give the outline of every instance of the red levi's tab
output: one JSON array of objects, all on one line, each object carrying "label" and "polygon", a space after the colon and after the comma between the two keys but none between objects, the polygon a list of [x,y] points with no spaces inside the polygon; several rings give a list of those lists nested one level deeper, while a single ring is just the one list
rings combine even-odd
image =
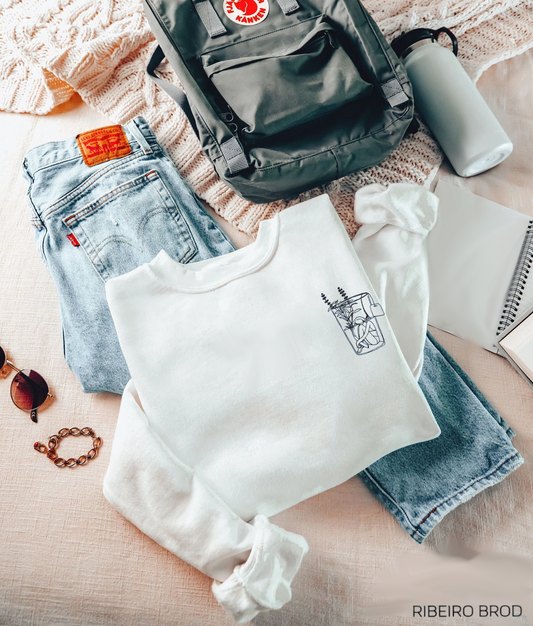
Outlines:
[{"label": "red levi's tab", "polygon": [[77,239],[74,234],[68,234],[67,237],[74,247],[79,247],[80,245],[79,241]]},{"label": "red levi's tab", "polygon": [[131,153],[132,149],[121,125],[112,125],[79,134],[76,138],[78,145],[86,165],[90,167],[107,161],[125,156]]}]

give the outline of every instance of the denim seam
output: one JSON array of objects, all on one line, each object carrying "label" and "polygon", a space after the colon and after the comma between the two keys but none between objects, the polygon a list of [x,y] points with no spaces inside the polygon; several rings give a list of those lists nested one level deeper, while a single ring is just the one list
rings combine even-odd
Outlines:
[{"label": "denim seam", "polygon": [[[44,209],[41,214],[42,219],[47,218],[63,208],[67,204],[78,198],[89,188],[95,184],[98,180],[111,171],[120,167],[126,163],[146,156],[142,150],[138,150],[127,156],[119,159],[114,159],[112,163],[93,175],[77,187],[55,202]],[[150,158],[154,158],[154,155],[150,155]]]},{"label": "denim seam", "polygon": [[126,128],[131,134],[145,154],[153,154],[153,149],[147,137],[146,137],[134,118],[126,126]]},{"label": "denim seam", "polygon": [[46,255],[44,249],[44,245],[45,239],[48,233],[48,230],[46,225],[39,214],[31,196],[31,192],[34,181],[34,175],[28,170],[26,158],[23,163],[24,170],[31,181],[28,187],[27,193],[27,197],[30,205],[30,209],[32,216],[30,219],[30,223],[40,232],[37,244],[37,248],[46,266],[48,264]]},{"label": "denim seam", "polygon": [[[203,205],[200,200],[191,187],[183,177],[182,180],[190,197],[202,213],[216,229],[222,240],[230,245],[234,251],[236,250],[235,246],[224,231],[220,225],[210,214]],[[166,151],[160,145],[160,149],[163,156],[159,157],[163,160],[165,159],[175,168],[174,163]],[[171,194],[173,201],[177,204],[176,198]]]},{"label": "denim seam", "polygon": [[77,221],[90,215],[110,200],[130,189],[140,185],[143,185],[150,181],[154,178],[158,178],[156,171],[152,170],[116,187],[110,191],[101,196],[96,200],[64,219],[63,222],[68,226]]},{"label": "denim seam", "polygon": [[[443,513],[439,509],[446,509],[446,505],[466,492],[471,491],[473,496],[481,490],[475,488],[475,487],[492,476],[503,472],[505,464],[510,464],[514,459],[521,458],[519,453],[515,452],[500,462],[498,466],[487,473],[474,479],[467,485],[445,499],[436,504],[434,508],[425,516],[419,524],[415,526],[405,511],[387,491],[383,487],[379,481],[366,470],[362,472],[403,515],[404,519],[404,529],[407,524],[412,529],[411,536],[418,535],[423,541],[429,532],[437,523],[432,521],[427,525],[431,526],[427,532],[419,532],[423,525],[427,523],[429,519],[437,513]],[[465,500],[460,500],[457,504],[467,501]],[[446,512],[451,512],[451,508]]]},{"label": "denim seam", "polygon": [[39,244],[42,257],[45,262],[45,264],[48,264],[48,260],[45,251],[45,239],[48,235],[48,229],[44,223],[42,223],[42,227],[44,231],[41,236]]},{"label": "denim seam", "polygon": [[155,187],[156,193],[160,196],[163,203],[167,208],[168,212],[174,211],[175,215],[173,216],[179,233],[180,233],[182,238],[186,241],[189,247],[189,252],[184,254],[180,261],[182,263],[188,263],[198,252],[198,246],[187,222],[179,206],[179,202],[177,200],[167,187],[163,179],[156,173],[157,179],[161,186],[168,196],[168,200],[163,196],[160,190]]},{"label": "denim seam", "polygon": [[27,165],[27,161],[25,158],[23,165],[25,171],[31,182],[29,183],[27,191],[27,196],[30,206],[31,215],[30,222],[40,230],[41,228],[45,228],[44,224],[39,214],[31,196],[31,192],[34,182],[34,178],[33,174],[28,169]]},{"label": "denim seam", "polygon": [[404,510],[394,499],[382,486],[380,482],[366,469],[362,472],[382,493],[403,515],[406,523],[416,532],[416,528],[411,522],[407,514]]},{"label": "denim seam", "polygon": [[[518,468],[524,461],[519,453],[516,452],[505,459],[493,470],[474,480],[465,487],[437,505],[422,521],[416,528],[416,532],[423,540],[441,519],[459,505],[469,500],[485,488],[494,485],[510,473],[506,471],[508,464],[511,468],[511,471]],[[496,478],[491,482],[490,478]]]},{"label": "denim seam", "polygon": [[71,161],[81,159],[83,158],[81,154],[78,156],[76,156],[59,160],[55,160],[49,164],[48,165],[44,165],[33,170],[32,174],[34,175],[39,172],[56,166],[56,165],[60,165],[64,163],[67,163]]},{"label": "denim seam", "polygon": [[[109,273],[105,265],[102,261],[97,251],[96,252],[96,247],[81,223],[78,223],[78,226],[83,233],[90,246],[91,250],[91,256],[86,249],[86,247],[82,245],[82,248],[94,269],[98,275],[103,281],[105,283],[110,278]],[[102,267],[102,271],[98,270],[97,263]],[[94,256],[96,258],[91,258]]]}]

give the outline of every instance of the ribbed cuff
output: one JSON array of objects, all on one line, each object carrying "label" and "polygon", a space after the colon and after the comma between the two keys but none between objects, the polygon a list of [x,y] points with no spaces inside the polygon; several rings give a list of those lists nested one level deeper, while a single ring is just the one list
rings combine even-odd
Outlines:
[{"label": "ribbed cuff", "polygon": [[218,602],[233,618],[239,625],[248,622],[262,611],[279,609],[292,598],[290,585],[300,566],[303,558],[308,550],[308,544],[304,538],[296,534],[288,532],[270,523],[266,517],[259,515],[250,522],[258,530],[248,561],[236,567],[232,575],[224,583],[214,582],[212,588],[214,594]]}]

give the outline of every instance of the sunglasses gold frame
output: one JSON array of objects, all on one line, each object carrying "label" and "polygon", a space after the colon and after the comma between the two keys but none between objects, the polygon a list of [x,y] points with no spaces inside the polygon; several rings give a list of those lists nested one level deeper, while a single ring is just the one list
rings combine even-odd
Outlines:
[{"label": "sunglasses gold frame", "polygon": [[[38,387],[36,383],[24,373],[24,371],[18,368],[8,358],[7,353],[0,345],[0,360],[3,353],[4,363],[0,363],[0,376],[3,378],[7,378],[10,373],[10,369],[14,371],[23,378],[28,385],[33,388]],[[49,399],[53,399],[54,395],[50,391],[50,387],[44,378],[37,372],[35,372],[43,381],[46,385],[47,389],[46,396],[42,403],[37,406],[30,409],[24,409],[17,404],[13,398],[13,394],[11,391],[11,398],[14,405],[20,410],[30,413],[31,419],[37,424],[37,409],[43,406]],[[12,386],[15,379],[11,383]]]}]

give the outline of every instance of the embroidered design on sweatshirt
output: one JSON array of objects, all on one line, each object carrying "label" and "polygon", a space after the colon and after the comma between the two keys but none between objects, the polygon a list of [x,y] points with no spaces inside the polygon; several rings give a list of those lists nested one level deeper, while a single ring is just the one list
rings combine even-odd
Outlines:
[{"label": "embroidered design on sweatshirt", "polygon": [[321,295],[322,299],[334,316],[348,341],[357,355],[363,355],[374,351],[384,346],[385,342],[377,317],[385,315],[380,303],[375,303],[371,294],[364,292],[349,298],[343,288],[337,287],[341,298],[331,303],[323,292]]}]

